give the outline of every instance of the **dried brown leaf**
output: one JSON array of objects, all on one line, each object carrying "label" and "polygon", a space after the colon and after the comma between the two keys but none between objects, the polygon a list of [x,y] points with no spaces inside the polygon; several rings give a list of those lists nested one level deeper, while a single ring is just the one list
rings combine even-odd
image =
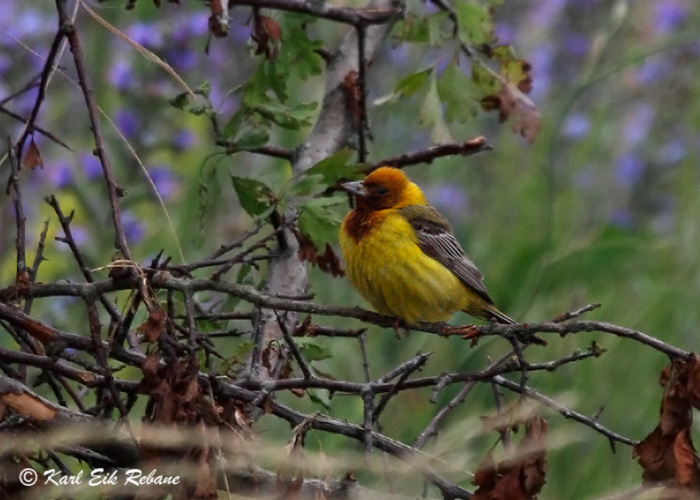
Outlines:
[{"label": "dried brown leaf", "polygon": [[32,138],[28,146],[25,156],[23,160],[23,165],[30,170],[34,170],[37,166],[43,169],[44,165],[40,152],[33,138]]},{"label": "dried brown leaf", "polygon": [[137,331],[144,333],[144,339],[148,342],[156,342],[164,329],[167,316],[163,310],[159,308],[150,312],[146,320],[142,324],[137,327]]},{"label": "dried brown leaf", "polygon": [[298,231],[295,230],[294,233],[299,245],[298,255],[300,260],[312,263],[324,272],[330,274],[334,277],[343,277],[345,274],[340,258],[329,244],[326,244],[325,252],[321,254],[318,253],[313,243],[306,237]]},{"label": "dried brown leaf", "polygon": [[637,459],[643,470],[643,480],[645,485],[666,485],[665,494],[677,498],[685,497],[691,491],[700,492],[700,461],[693,445],[691,436],[692,418],[692,407],[697,404],[699,359],[697,355],[693,355],[689,360],[676,360],[662,370],[660,379],[665,388],[661,406],[661,412],[659,424],[645,439],[633,448],[633,457]]},{"label": "dried brown leaf", "polygon": [[497,110],[499,113],[499,121],[504,122],[510,118],[512,121],[512,127],[514,132],[520,134],[531,142],[535,140],[539,133],[541,128],[541,116],[539,111],[535,105],[526,95],[513,85],[506,81],[502,81],[500,88],[499,93],[485,96],[481,101],[482,107],[485,111]]},{"label": "dried brown leaf", "polygon": [[547,468],[545,441],[547,433],[547,423],[541,416],[534,416],[526,421],[525,435],[518,445],[514,456],[495,463],[491,454],[487,455],[477,471],[473,483],[479,487],[472,498],[476,500],[533,500],[545,483],[545,476]]},{"label": "dried brown leaf", "polygon": [[[215,38],[223,38],[227,36],[229,31],[229,25],[228,12],[225,10],[221,0],[211,0],[210,7],[211,14],[208,20],[209,31]],[[207,51],[208,53],[208,46]]]},{"label": "dried brown leaf", "polygon": [[256,13],[254,17],[254,28],[251,37],[256,44],[256,54],[264,54],[267,59],[276,59],[279,53],[282,35],[282,29],[279,23],[272,18],[260,15]]}]

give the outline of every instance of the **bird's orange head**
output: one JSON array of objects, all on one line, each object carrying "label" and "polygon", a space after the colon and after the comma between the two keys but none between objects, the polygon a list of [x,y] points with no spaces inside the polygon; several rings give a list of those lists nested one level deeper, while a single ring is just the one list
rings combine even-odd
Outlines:
[{"label": "bird's orange head", "polygon": [[342,185],[343,189],[356,196],[356,206],[359,211],[376,211],[394,208],[399,208],[409,205],[424,205],[428,204],[426,197],[417,185],[410,181],[400,169],[389,167],[381,167],[371,172],[363,181],[349,182]]}]

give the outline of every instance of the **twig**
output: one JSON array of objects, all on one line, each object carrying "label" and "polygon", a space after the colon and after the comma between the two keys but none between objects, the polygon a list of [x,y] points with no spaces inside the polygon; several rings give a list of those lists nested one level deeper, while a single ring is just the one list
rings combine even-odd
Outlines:
[{"label": "twig", "polygon": [[366,134],[368,130],[366,98],[366,71],[365,42],[366,30],[364,25],[361,24],[356,26],[358,46],[358,77],[356,83],[359,95],[359,110],[358,131],[357,129],[359,146],[358,153],[358,159],[360,163],[364,163],[367,157]]},{"label": "twig", "polygon": [[369,359],[366,346],[367,335],[364,333],[356,338],[358,339],[361,355],[363,371],[364,371],[365,381],[368,382],[372,380],[369,363]]},{"label": "twig", "polygon": [[[504,403],[504,398],[503,393],[498,385],[491,381],[490,384],[494,398],[497,414],[500,415],[503,413]],[[505,449],[507,450],[511,448],[512,444],[510,439],[511,427],[507,426],[504,428],[499,426],[496,430],[499,432],[501,441]]]},{"label": "twig", "polygon": [[361,394],[363,403],[363,437],[365,456],[365,460],[368,461],[372,451],[372,445],[373,441],[372,436],[372,429],[374,421],[374,416],[375,412],[374,405],[374,394],[372,390],[371,384],[367,384]]},{"label": "twig", "polygon": [[40,72],[34,76],[22,87],[18,90],[7,95],[0,100],[0,107],[23,95],[40,85],[41,77],[42,73]]},{"label": "twig", "polygon": [[[351,308],[319,304],[311,302],[270,296],[252,287],[229,282],[213,281],[202,279],[182,279],[160,273],[153,276],[149,283],[154,289],[169,289],[194,292],[203,291],[215,291],[238,297],[258,307],[267,307],[279,310],[357,319],[383,327],[394,328],[395,318],[379,314],[356,307]],[[519,335],[531,335],[537,333],[555,333],[561,335],[575,334],[587,332],[604,332],[647,345],[674,358],[689,359],[691,353],[674,346],[642,332],[606,322],[586,320],[580,320],[563,323],[546,322],[511,325],[502,325],[494,322],[473,327],[478,337],[493,336],[503,337],[508,333]],[[93,283],[68,283],[34,284],[28,289],[21,292],[23,296],[41,297],[64,296],[97,297],[105,293],[132,288],[136,284],[129,280],[117,281],[111,280]],[[422,323],[411,327],[415,331],[444,335],[445,325],[441,323]],[[0,299],[18,293],[14,287],[0,289]]]},{"label": "twig", "polygon": [[401,365],[406,367],[392,389],[383,395],[379,402],[374,410],[372,417],[374,422],[378,422],[379,417],[387,405],[391,398],[404,388],[404,383],[412,373],[422,368],[427,360],[429,355],[420,354],[413,360],[417,361],[410,360],[411,364],[407,365],[405,363]]},{"label": "twig", "polygon": [[378,383],[388,382],[401,375],[407,372],[411,372],[415,371],[424,365],[428,358],[434,353],[429,352],[427,353],[419,353],[414,357],[396,367],[378,379]]},{"label": "twig", "polygon": [[99,158],[107,187],[113,222],[116,234],[115,245],[128,260],[133,261],[128,245],[122,220],[119,199],[123,194],[115,179],[111,164],[105,150],[97,105],[85,66],[83,50],[76,30],[66,12],[66,0],[55,0],[59,16],[60,33],[68,38],[78,77],[78,82],[83,93],[87,107],[88,115],[96,147],[93,153]]},{"label": "twig", "polygon": [[[49,227],[49,220],[47,219],[44,224],[44,228],[40,234],[39,242],[37,246],[37,249],[32,266],[29,272],[29,279],[31,283],[35,283],[38,272],[38,269],[41,263],[44,259],[43,254],[45,247],[45,242]],[[24,311],[27,315],[31,311],[33,300],[32,298],[28,298],[25,303],[24,307]]]},{"label": "twig", "polygon": [[369,173],[381,166],[392,166],[398,168],[420,163],[430,163],[434,160],[441,157],[454,155],[469,156],[485,151],[489,151],[494,148],[487,143],[484,137],[479,137],[465,141],[460,144],[446,144],[433,146],[423,150],[405,153],[394,157],[387,158],[372,164],[365,169],[365,173]]},{"label": "twig", "polygon": [[[635,446],[638,442],[616,433],[608,429],[597,422],[587,417],[564,406],[552,399],[538,392],[530,387],[526,387],[524,392],[526,396],[556,411],[564,417],[576,421],[593,429],[608,438],[612,451],[616,451],[615,443],[617,442],[631,446]],[[519,384],[511,381],[502,376],[498,375],[492,378],[494,383],[516,392],[521,393],[522,389]]]},{"label": "twig", "polygon": [[253,148],[241,148],[231,141],[220,138],[216,140],[216,144],[225,148],[226,149],[226,153],[230,155],[239,152],[244,152],[277,158],[285,159],[291,162],[294,161],[296,154],[295,150],[272,145],[266,145]]},{"label": "twig", "polygon": [[573,311],[566,312],[553,318],[551,322],[558,323],[563,322],[580,316],[587,312],[594,310],[601,307],[602,303],[592,303]]},{"label": "twig", "polygon": [[276,310],[273,310],[277,318],[279,325],[284,337],[284,339],[303,374],[304,378],[308,380],[315,378],[308,364],[304,358],[284,322]]},{"label": "twig", "polygon": [[[88,266],[74,238],[70,225],[74,215],[74,211],[66,218],[55,196],[51,195],[45,198],[46,203],[52,207],[57,216],[64,233],[65,237],[58,240],[67,244],[81,272],[87,281],[91,283],[96,282],[92,272]],[[109,313],[113,320],[117,322],[121,321],[121,316],[119,311],[113,303],[106,299],[102,294],[98,295],[101,304]]]},{"label": "twig", "polygon": [[357,9],[342,7],[338,7],[330,4],[310,2],[301,0],[237,0],[234,5],[245,5],[258,8],[272,9],[309,14],[315,17],[323,18],[355,26],[387,23],[395,17],[402,11],[398,8],[377,9],[379,8],[364,8]]},{"label": "twig", "polygon": [[[29,133],[35,132],[58,144],[68,150],[72,152],[73,150],[66,142],[62,140],[54,134],[39,126],[34,124],[28,128]],[[0,112],[22,123],[27,124],[28,120],[24,118],[20,115],[10,110],[3,106],[0,106]]]},{"label": "twig", "polygon": [[15,154],[10,140],[8,136],[8,155],[11,168],[11,172],[7,187],[9,193],[12,189],[12,198],[15,211],[16,231],[15,245],[16,249],[16,278],[18,286],[24,286],[29,284],[30,278],[27,271],[26,256],[26,217],[25,217],[19,178],[19,169],[20,171],[19,156]]},{"label": "twig", "polygon": [[66,13],[64,17],[59,19],[59,28],[55,35],[45,61],[41,76],[39,87],[39,91],[30,115],[25,124],[23,132],[16,144],[16,157],[22,159],[23,149],[27,139],[34,129],[34,124],[38,116],[41,105],[45,97],[46,88],[55,65],[55,60],[59,52],[62,40],[66,33],[62,25],[65,21],[70,22],[69,18]]},{"label": "twig", "polygon": [[421,433],[416,440],[413,445],[414,448],[419,449],[423,448],[430,437],[437,433],[437,427],[452,410],[457,406],[462,403],[471,390],[476,385],[476,381],[472,381],[465,383],[461,390],[450,401],[446,406],[442,407],[438,413],[433,417],[428,425]]}]

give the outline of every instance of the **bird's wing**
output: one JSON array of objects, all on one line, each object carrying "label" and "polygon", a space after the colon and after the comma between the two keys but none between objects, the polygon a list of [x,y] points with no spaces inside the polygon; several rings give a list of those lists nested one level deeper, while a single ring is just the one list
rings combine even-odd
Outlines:
[{"label": "bird's wing", "polygon": [[441,263],[456,276],[467,286],[491,304],[494,304],[483,284],[483,275],[467,255],[455,237],[447,220],[432,206],[418,205],[409,205],[399,209],[400,214],[410,223],[418,239],[419,246],[424,253]]}]

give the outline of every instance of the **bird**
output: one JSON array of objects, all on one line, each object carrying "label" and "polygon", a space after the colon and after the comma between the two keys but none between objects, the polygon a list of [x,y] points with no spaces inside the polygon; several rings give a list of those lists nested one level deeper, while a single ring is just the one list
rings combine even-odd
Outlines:
[{"label": "bird", "polygon": [[[395,317],[410,326],[423,322],[444,322],[460,309],[473,317],[508,325],[516,325],[515,321],[498,309],[483,284],[483,275],[458,242],[448,221],[431,205],[420,187],[409,179],[401,169],[384,166],[373,170],[364,180],[342,183],[341,188],[355,197],[355,205],[345,218],[340,229],[339,239],[348,279],[377,312]],[[544,343],[537,337],[532,337],[532,343]]]}]

